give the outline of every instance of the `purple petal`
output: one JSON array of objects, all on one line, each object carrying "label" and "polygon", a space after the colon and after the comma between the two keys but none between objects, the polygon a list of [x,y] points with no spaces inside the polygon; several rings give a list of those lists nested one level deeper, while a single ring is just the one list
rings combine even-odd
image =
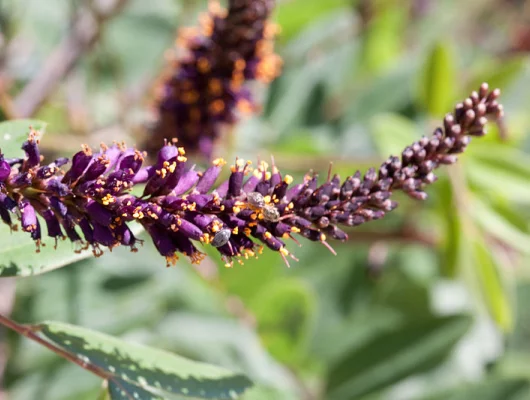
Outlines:
[{"label": "purple petal", "polygon": [[2,160],[0,162],[0,182],[4,182],[10,175],[11,171],[11,167],[10,166],[6,161]]},{"label": "purple petal", "polygon": [[84,151],[80,151],[73,156],[71,168],[66,173],[62,180],[63,183],[68,184],[73,182],[79,178],[85,170],[89,164],[92,159],[92,155],[88,154]]},{"label": "purple petal", "polygon": [[172,145],[164,145],[160,150],[158,154],[157,161],[157,169],[158,169],[162,168],[165,161],[168,161],[172,159],[177,157],[179,154],[178,148]]},{"label": "purple petal", "polygon": [[244,171],[236,171],[232,172],[229,178],[228,185],[228,191],[227,195],[230,197],[235,197],[240,196],[242,187],[244,175]]},{"label": "purple petal", "polygon": [[198,183],[195,189],[198,193],[203,194],[207,193],[213,186],[219,175],[222,169],[222,165],[221,164],[217,165],[213,165],[206,170],[201,178]]},{"label": "purple petal", "polygon": [[183,194],[190,190],[198,182],[199,178],[198,174],[195,170],[190,170],[183,175],[178,182],[176,186],[173,190],[173,194],[178,196]]},{"label": "purple petal", "polygon": [[28,168],[30,168],[39,165],[40,161],[40,153],[38,148],[38,144],[36,138],[30,137],[31,138],[23,143],[22,148],[25,152],[27,156],[26,161],[25,161]]},{"label": "purple petal", "polygon": [[219,195],[217,196],[222,197],[220,198],[226,197],[228,191],[229,183],[228,181],[224,181],[216,188],[214,192],[215,192]]},{"label": "purple petal", "polygon": [[183,218],[181,218],[179,222],[179,231],[187,237],[193,240],[200,240],[203,236],[203,231],[198,227],[192,223]]},{"label": "purple petal", "polygon": [[102,225],[97,222],[93,222],[94,234],[94,242],[101,244],[108,247],[112,247],[116,242],[116,240],[110,228],[106,226]]},{"label": "purple petal", "polygon": [[132,180],[134,184],[144,183],[154,174],[155,170],[155,168],[151,166],[141,168],[136,174]]},{"label": "purple petal", "polygon": [[90,199],[86,206],[86,210],[92,220],[93,220],[104,226],[108,226],[112,222],[113,216],[112,212],[99,203]]},{"label": "purple petal", "polygon": [[48,236],[56,238],[57,237],[61,237],[63,236],[59,221],[57,219],[55,215],[51,209],[45,209],[41,214],[45,221],[47,226]]},{"label": "purple petal", "polygon": [[243,190],[247,193],[249,193],[255,191],[255,189],[261,178],[253,174],[248,178],[248,179],[243,186]]},{"label": "purple petal", "polygon": [[133,247],[136,242],[136,239],[134,235],[128,226],[124,223],[119,225],[115,228],[115,232],[116,236],[122,245]]},{"label": "purple petal", "polygon": [[162,256],[169,257],[173,256],[177,250],[177,246],[173,242],[169,236],[166,229],[164,229],[156,225],[145,225],[146,230],[150,235],[156,248]]},{"label": "purple petal", "polygon": [[94,232],[92,227],[90,223],[87,218],[83,218],[78,222],[84,237],[87,243],[92,244],[96,243],[95,242],[94,237]]},{"label": "purple petal", "polygon": [[68,210],[67,207],[59,198],[55,197],[51,197],[50,199],[50,203],[53,208],[59,215],[63,217],[66,216]]},{"label": "purple petal", "polygon": [[23,201],[19,204],[19,208],[21,213],[21,221],[22,229],[27,232],[32,232],[37,230],[37,226],[38,222],[35,210],[31,204],[26,200],[21,200]]}]

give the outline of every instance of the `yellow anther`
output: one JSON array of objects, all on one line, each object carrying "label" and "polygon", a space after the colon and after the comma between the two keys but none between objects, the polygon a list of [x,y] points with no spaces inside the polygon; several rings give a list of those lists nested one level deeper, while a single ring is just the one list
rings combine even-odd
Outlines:
[{"label": "yellow anther", "polygon": [[222,158],[218,158],[214,160],[213,160],[212,164],[217,167],[221,167],[225,165],[226,163],[226,161]]}]

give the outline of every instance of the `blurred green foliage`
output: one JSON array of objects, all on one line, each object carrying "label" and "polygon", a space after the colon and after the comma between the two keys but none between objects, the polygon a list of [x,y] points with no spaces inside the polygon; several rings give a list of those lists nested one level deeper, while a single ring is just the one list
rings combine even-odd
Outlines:
[{"label": "blurred green foliage", "polygon": [[[284,59],[284,73],[268,88],[259,88],[264,104],[263,114],[240,123],[226,158],[236,154],[253,160],[274,154],[277,166],[299,179],[309,168],[326,175],[329,160],[343,176],[379,163],[423,135],[429,135],[455,103],[484,81],[501,88],[506,115],[502,131],[492,125],[486,138],[474,139],[457,165],[439,172],[440,180],[428,189],[429,199],[421,205],[397,194],[401,206],[383,220],[352,230],[349,242],[335,245],[336,257],[323,247],[304,241],[300,249],[291,242],[291,249],[300,260],[288,270],[276,254],[267,253],[230,270],[214,255],[199,272],[183,261],[169,270],[148,241],[137,254],[120,249],[99,259],[90,258],[46,274],[18,280],[13,318],[24,323],[53,320],[79,325],[244,373],[257,384],[243,399],[461,399],[516,400],[530,397],[530,314],[524,305],[529,301],[530,203],[530,62],[527,51],[514,39],[523,22],[520,2],[501,0],[470,2],[415,0],[403,1],[279,0],[275,18],[283,30],[276,47]],[[125,10],[107,25],[99,42],[35,117],[49,122],[43,145],[51,152],[69,153],[83,141],[93,145],[113,139],[133,142],[141,135],[150,85],[163,63],[163,50],[172,45],[176,28],[191,24],[207,3],[179,0],[132,0]],[[18,400],[96,399],[100,390],[101,380],[10,333],[8,362],[4,383],[9,397]],[[35,74],[68,27],[73,1],[3,1],[0,15],[9,22],[3,36],[17,44],[4,66],[13,79],[13,94]],[[0,244],[0,253],[10,245]]]}]

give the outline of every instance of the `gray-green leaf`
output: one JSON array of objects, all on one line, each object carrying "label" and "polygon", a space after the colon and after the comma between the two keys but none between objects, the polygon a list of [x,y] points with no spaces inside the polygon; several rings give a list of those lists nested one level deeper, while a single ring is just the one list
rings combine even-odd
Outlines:
[{"label": "gray-green leaf", "polygon": [[183,398],[214,399],[236,399],[248,388],[252,386],[252,382],[245,376],[216,366],[189,360],[179,356],[156,349],[137,344],[132,344],[98,332],[72,325],[55,322],[46,322],[36,325],[41,334],[54,343],[108,375],[109,385],[114,382],[113,390],[116,396],[122,392],[127,392],[128,388],[136,387],[145,392],[152,393],[154,397],[170,398],[176,395]]}]

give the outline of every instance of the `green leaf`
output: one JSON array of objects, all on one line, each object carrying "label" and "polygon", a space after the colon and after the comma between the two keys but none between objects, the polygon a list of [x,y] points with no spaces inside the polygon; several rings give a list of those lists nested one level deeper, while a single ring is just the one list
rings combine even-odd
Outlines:
[{"label": "green leaf", "polygon": [[46,131],[47,123],[39,120],[27,119],[21,119],[19,120],[15,120],[5,121],[0,123],[0,149],[7,158],[11,158],[20,157],[24,154],[21,148],[23,142],[27,139],[30,127],[40,132],[42,137]]},{"label": "green leaf", "polygon": [[501,268],[491,250],[482,238],[475,235],[468,244],[472,249],[473,261],[478,279],[489,310],[492,316],[500,327],[505,331],[512,331],[514,322],[513,319],[513,313],[506,288],[504,286],[501,275]]},{"label": "green leaf", "polygon": [[413,122],[406,118],[397,114],[389,113],[381,113],[376,116],[370,121],[371,135],[380,154],[385,157],[389,155],[398,155],[402,153],[403,148],[411,143],[417,138],[418,128]]},{"label": "green leaf", "polygon": [[[3,224],[0,227],[0,278],[13,276],[24,277],[36,275],[48,272],[63,267],[92,255],[92,250],[75,251],[75,245],[68,241],[62,241],[57,243],[57,247],[55,250],[55,243],[50,239],[43,239],[43,245],[38,253],[36,250],[36,244],[30,237],[28,233],[19,231],[15,232],[10,232],[8,227]],[[137,224],[132,224],[131,229],[135,235],[142,231],[142,227]]]},{"label": "green leaf", "polygon": [[299,280],[295,279],[285,279],[280,281],[275,281],[263,287],[252,303],[251,308],[258,322],[258,331],[263,342],[271,354],[281,361],[292,364],[299,361],[304,347],[306,345],[315,311],[316,299],[309,287]]},{"label": "green leaf", "polygon": [[425,320],[418,320],[393,331],[384,333],[375,337],[367,344],[350,352],[331,368],[328,374],[327,391],[327,398],[331,400],[351,398],[360,398],[367,394],[384,388],[408,376],[425,371],[438,365],[451,351],[455,345],[467,331],[471,324],[471,318],[464,315],[458,316],[442,317]]},{"label": "green leaf", "polygon": [[110,400],[129,400],[133,399],[152,400],[167,400],[167,398],[160,397],[160,396],[131,384],[129,382],[119,379],[111,380],[108,384],[108,395],[110,395]]},{"label": "green leaf", "polygon": [[426,61],[422,76],[419,97],[419,104],[424,105],[431,116],[436,117],[440,117],[450,110],[456,94],[455,85],[457,81],[455,64],[453,51],[449,44],[444,42],[438,42],[433,47]]},{"label": "green leaf", "polygon": [[528,233],[528,225],[524,231],[514,225],[495,209],[476,195],[470,198],[470,210],[478,226],[485,230],[491,235],[508,244],[513,248],[521,252],[526,253],[530,253],[530,236]]},{"label": "green leaf", "polygon": [[279,3],[277,9],[277,21],[281,27],[282,31],[279,40],[285,42],[297,34],[308,25],[314,23],[316,19],[320,18],[326,14],[339,8],[344,8],[349,12],[349,0],[329,0],[325,1],[317,0],[294,0],[292,1]]},{"label": "green leaf", "polygon": [[455,389],[430,396],[425,397],[424,400],[467,400],[471,399],[490,400],[523,400],[528,398],[530,386],[530,382],[522,379],[509,379],[501,380],[497,378],[473,385],[468,385]]},{"label": "green leaf", "polygon": [[410,88],[416,73],[416,60],[412,59],[403,59],[396,63],[391,70],[386,71],[376,79],[362,84],[360,88],[348,88],[344,101],[348,104],[344,109],[342,125],[346,128],[352,124],[362,123],[368,121],[373,117],[383,112],[395,111],[399,111],[411,101],[411,92]]},{"label": "green leaf", "polygon": [[167,394],[172,394],[187,398],[214,399],[236,399],[248,388],[252,385],[251,381],[243,375],[229,371],[219,367],[193,361],[153,348],[126,342],[98,332],[72,325],[48,321],[35,326],[44,337],[86,362],[109,375],[108,380],[114,382],[118,389],[122,381],[129,385],[165,398]]},{"label": "green leaf", "polygon": [[373,8],[375,12],[366,30],[363,45],[363,62],[366,69],[371,74],[388,68],[399,55],[403,44],[403,36],[395,33],[404,30],[407,19],[408,9],[398,2],[389,2],[380,3]]},{"label": "green leaf", "polygon": [[526,65],[527,61],[526,57],[522,56],[512,56],[509,58],[503,58],[493,57],[481,60],[475,64],[475,77],[471,86],[470,85],[470,90],[475,90],[481,83],[486,82],[490,85],[491,88],[500,88],[504,89],[509,87],[517,77],[519,77]]}]

